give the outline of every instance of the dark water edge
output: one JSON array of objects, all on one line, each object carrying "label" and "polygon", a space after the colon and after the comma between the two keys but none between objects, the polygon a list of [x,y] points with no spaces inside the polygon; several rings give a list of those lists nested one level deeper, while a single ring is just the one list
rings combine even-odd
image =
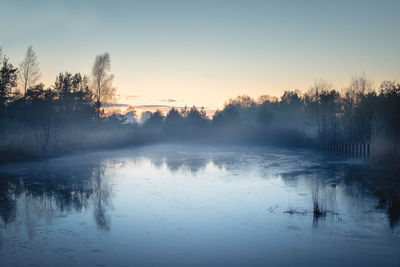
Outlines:
[{"label": "dark water edge", "polygon": [[[263,266],[267,265],[294,266],[397,266],[400,261],[399,202],[400,177],[395,172],[369,167],[359,160],[329,157],[303,149],[282,149],[263,147],[231,146],[155,145],[130,149],[75,154],[64,157],[26,163],[11,163],[0,166],[0,255],[5,266],[97,266],[129,266],[133,264],[141,266]],[[312,210],[314,199],[320,206],[321,215]]]}]

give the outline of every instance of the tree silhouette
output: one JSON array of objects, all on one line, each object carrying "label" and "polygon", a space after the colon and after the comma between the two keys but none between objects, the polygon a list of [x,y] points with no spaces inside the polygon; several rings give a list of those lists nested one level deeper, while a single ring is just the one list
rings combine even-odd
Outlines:
[{"label": "tree silhouette", "polygon": [[4,117],[4,111],[6,102],[10,99],[12,93],[12,89],[16,87],[17,85],[17,68],[14,68],[12,64],[8,63],[8,58],[4,57],[2,61],[2,63],[0,71],[0,119]]},{"label": "tree silhouette", "polygon": [[157,109],[156,111],[151,114],[149,118],[145,123],[145,128],[151,131],[161,131],[163,124],[164,117],[161,111]]},{"label": "tree silhouette", "polygon": [[165,127],[167,134],[171,135],[176,134],[178,134],[181,130],[183,126],[184,128],[183,122],[183,118],[181,114],[177,109],[173,107],[173,108],[170,109],[165,118]]},{"label": "tree silhouette", "polygon": [[107,52],[106,54],[97,55],[92,69],[93,89],[93,93],[96,100],[96,109],[99,118],[100,116],[100,111],[102,103],[111,99],[112,99],[115,93],[115,89],[112,85],[113,80],[115,75],[110,74],[111,66],[110,60],[110,56]]},{"label": "tree silhouette", "polygon": [[25,94],[28,88],[34,85],[39,79],[41,75],[40,73],[39,64],[37,61],[37,57],[35,52],[34,51],[32,46],[29,46],[26,52],[25,57],[19,68],[19,80],[21,81],[21,85],[24,93]]},{"label": "tree silhouette", "polygon": [[[165,117],[160,110],[154,112],[146,111],[142,113],[140,124],[136,124],[135,109],[130,107],[127,114],[120,113],[101,117],[103,104],[114,96],[115,90],[112,85],[113,77],[111,70],[110,57],[108,53],[96,56],[90,79],[80,73],[60,72],[52,86],[46,88],[44,84],[36,84],[39,73],[36,55],[30,45],[18,77],[18,69],[13,66],[5,56],[0,59],[0,149],[0,161],[12,158],[21,159],[66,153],[70,151],[172,140],[177,141],[195,141],[266,144],[315,148],[322,144],[370,144],[375,157],[383,161],[396,161],[400,153],[400,84],[394,81],[384,81],[376,92],[373,82],[364,75],[355,75],[345,89],[339,92],[329,83],[322,79],[315,81],[308,92],[302,94],[297,90],[286,90],[280,98],[263,95],[256,100],[245,94],[228,100],[222,109],[217,111],[212,118],[208,118],[205,109],[195,107],[171,108]],[[15,94],[19,81],[24,91],[24,95]]]}]

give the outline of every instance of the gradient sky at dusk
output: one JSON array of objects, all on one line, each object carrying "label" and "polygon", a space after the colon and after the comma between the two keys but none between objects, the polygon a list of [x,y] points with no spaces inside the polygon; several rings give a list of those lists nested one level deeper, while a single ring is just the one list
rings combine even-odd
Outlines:
[{"label": "gradient sky at dusk", "polygon": [[306,91],[315,79],[324,78],[340,89],[348,84],[354,74],[363,72],[378,85],[383,79],[400,80],[400,1],[216,1],[24,1],[0,1],[2,21],[0,25],[0,47],[15,66],[21,62],[27,47],[31,44],[38,55],[42,73],[42,81],[48,85],[53,83],[57,74],[64,71],[89,73],[95,57],[99,53],[110,52],[112,62],[112,71],[115,75],[115,84],[121,96],[119,102],[136,104],[203,105],[207,107],[220,107],[230,97],[246,94],[256,97],[263,94],[280,95],[284,90],[295,89]]}]

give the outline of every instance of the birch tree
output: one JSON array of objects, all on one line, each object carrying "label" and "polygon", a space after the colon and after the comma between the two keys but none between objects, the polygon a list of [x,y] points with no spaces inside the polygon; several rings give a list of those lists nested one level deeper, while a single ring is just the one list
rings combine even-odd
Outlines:
[{"label": "birch tree", "polygon": [[92,87],[93,93],[96,103],[96,110],[99,117],[101,112],[100,109],[103,103],[112,99],[115,93],[115,89],[112,85],[114,75],[110,73],[111,70],[110,55],[107,53],[96,56],[94,64],[92,68]]},{"label": "birch tree", "polygon": [[32,46],[29,46],[25,55],[25,57],[22,63],[20,64],[19,73],[20,86],[22,87],[24,94],[26,94],[27,89],[32,86],[34,86],[38,80],[39,80],[41,75],[40,72],[39,63],[38,63],[36,54],[34,51]]}]

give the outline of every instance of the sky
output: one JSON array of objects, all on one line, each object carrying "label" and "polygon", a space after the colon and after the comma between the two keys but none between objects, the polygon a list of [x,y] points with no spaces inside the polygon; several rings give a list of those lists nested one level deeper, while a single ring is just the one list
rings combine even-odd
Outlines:
[{"label": "sky", "polygon": [[14,65],[18,65],[22,60],[28,46],[32,45],[37,54],[42,74],[41,81],[48,85],[53,84],[57,74],[65,71],[89,74],[96,55],[106,52],[110,53],[112,71],[119,102],[137,105],[195,105],[210,108],[221,108],[227,99],[245,94],[256,98],[261,95],[280,96],[284,90],[294,90],[307,91],[315,80],[323,78],[339,90],[348,85],[353,75],[364,73],[378,85],[384,80],[400,80],[400,1],[370,1],[366,0],[328,1],[233,1],[216,0],[212,1],[101,1],[38,1],[0,0],[2,22],[0,26],[0,47]]}]

